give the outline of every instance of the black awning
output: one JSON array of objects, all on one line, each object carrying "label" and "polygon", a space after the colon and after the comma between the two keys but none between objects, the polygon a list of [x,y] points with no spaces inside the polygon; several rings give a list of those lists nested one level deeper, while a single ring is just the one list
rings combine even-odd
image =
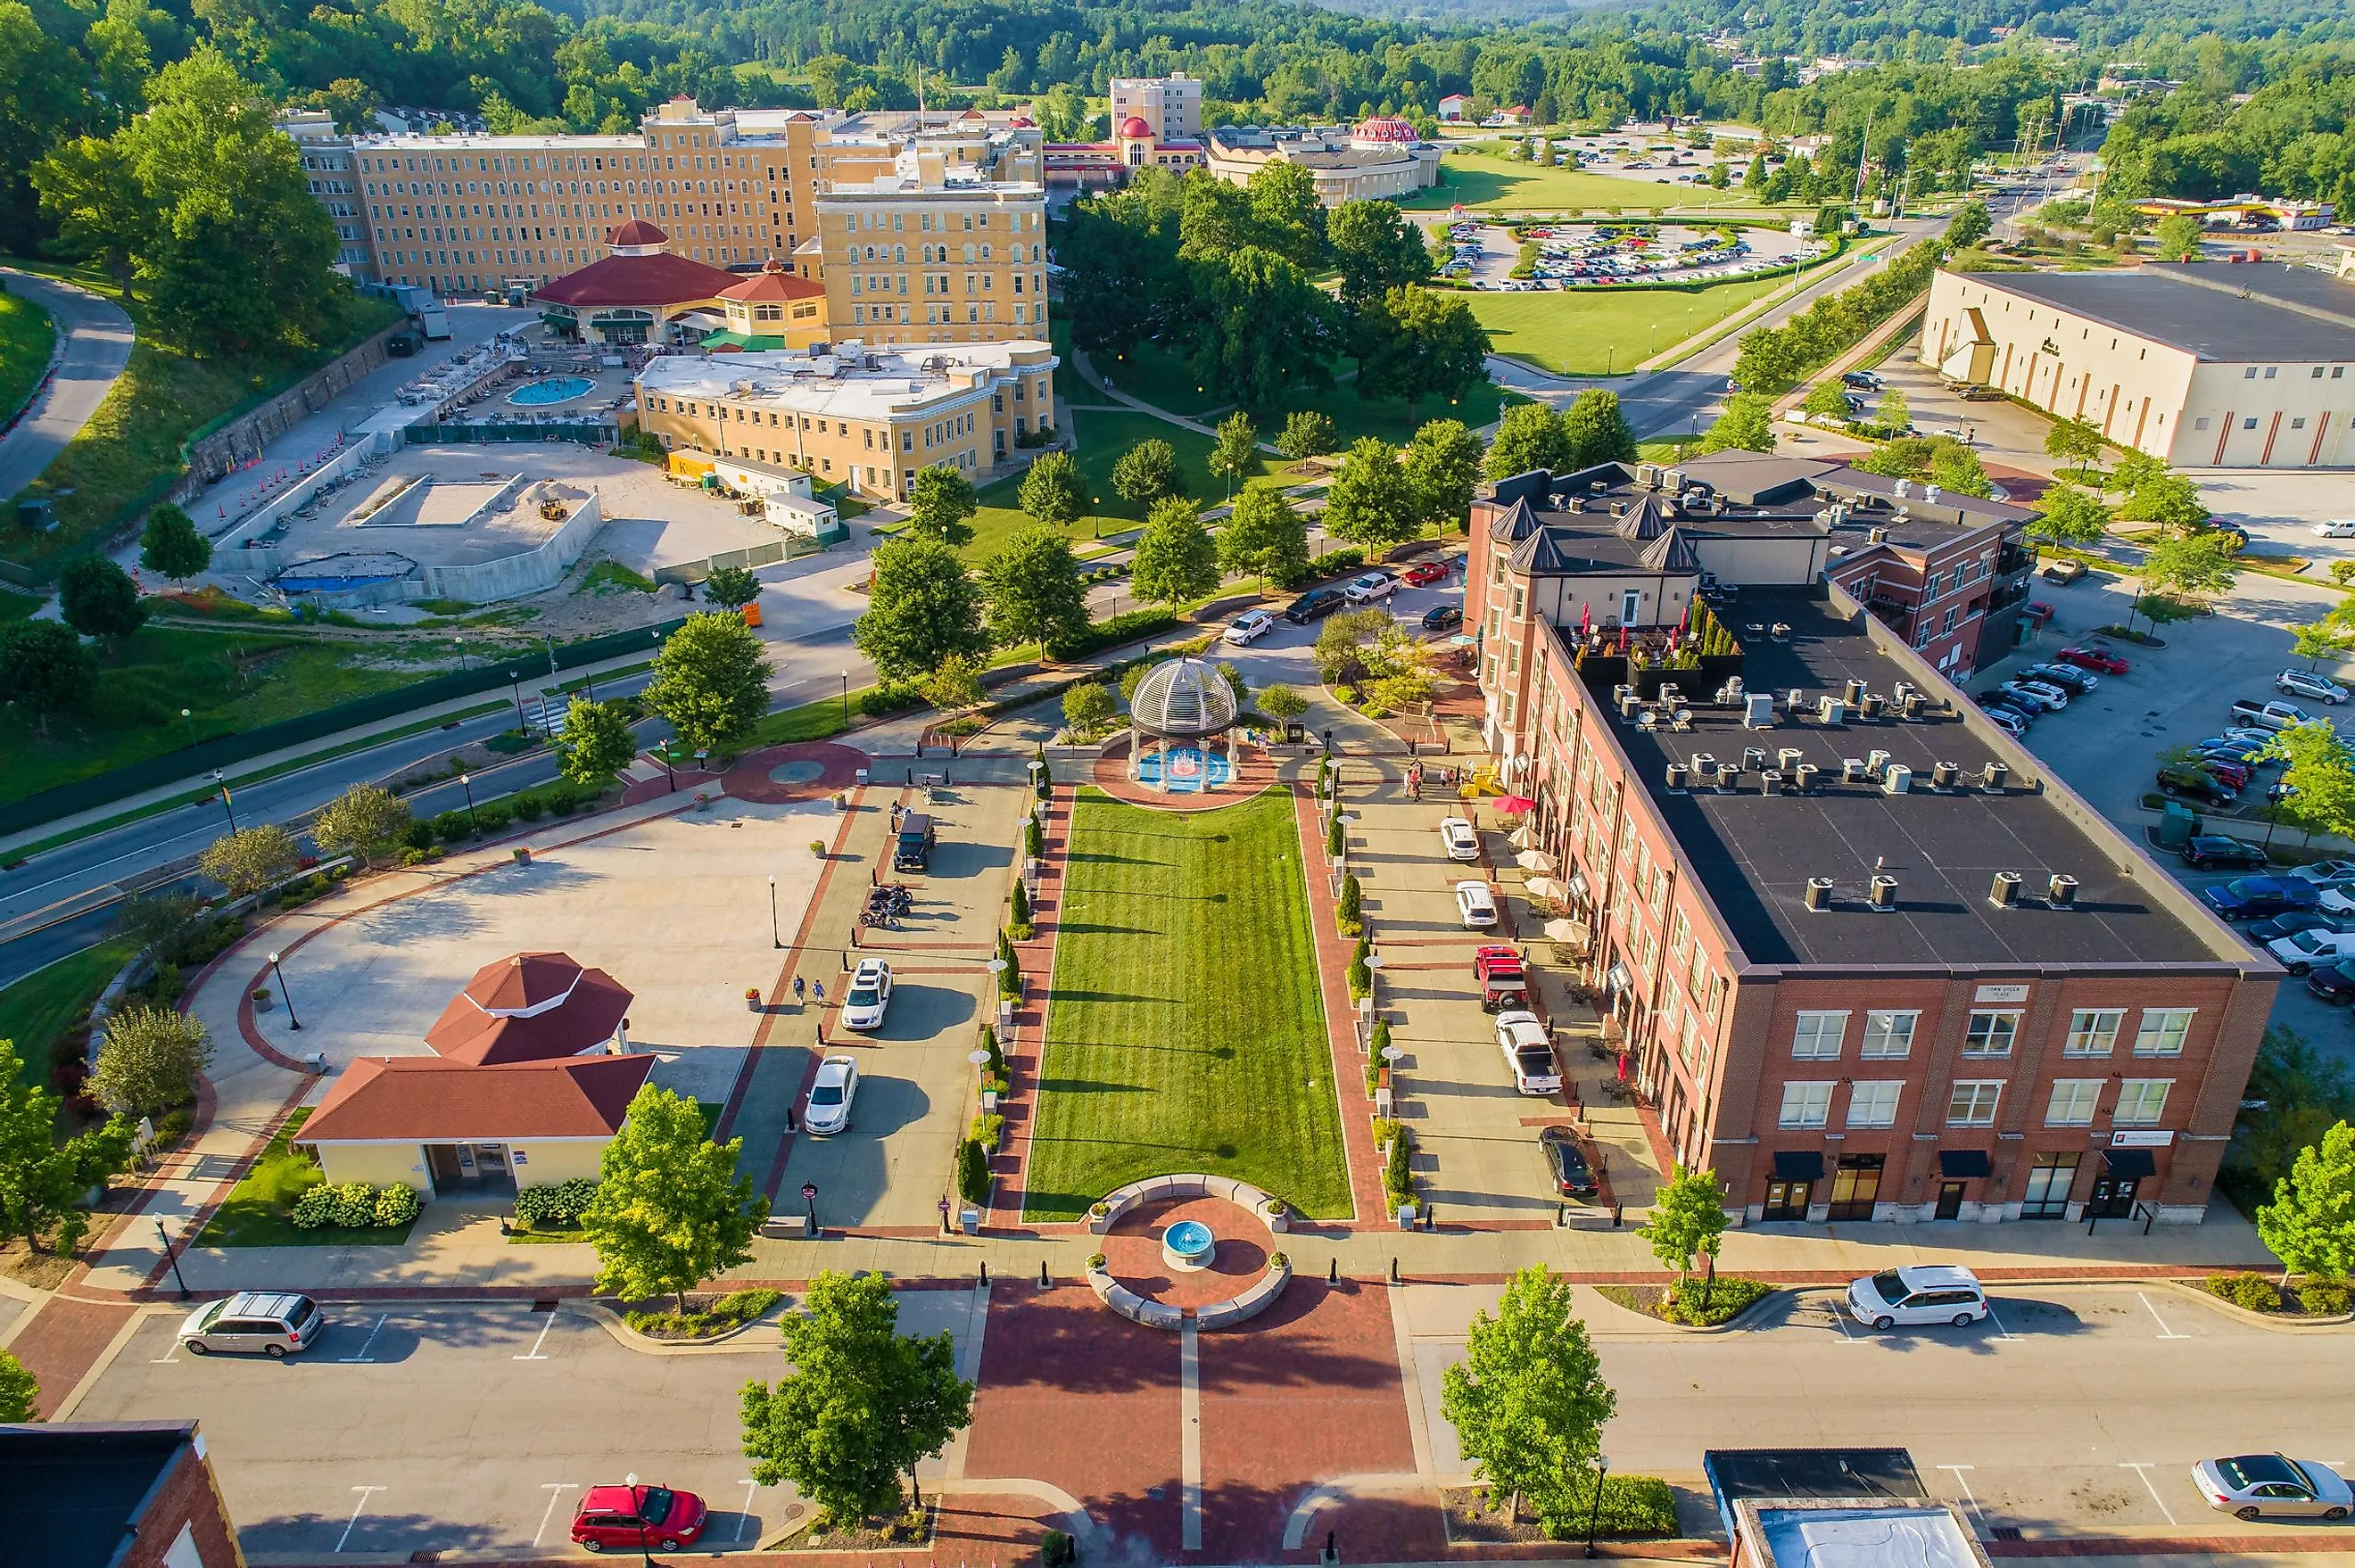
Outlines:
[{"label": "black awning", "polygon": [[1825,1167],[1821,1151],[1779,1151],[1774,1155],[1773,1174],[1774,1179],[1785,1181],[1815,1181],[1823,1179]]},{"label": "black awning", "polygon": [[1987,1178],[1992,1174],[1988,1155],[1982,1150],[1940,1150],[1939,1155],[1940,1174],[1943,1178],[1955,1179]]},{"label": "black awning", "polygon": [[2115,1177],[2131,1179],[2147,1178],[2155,1174],[2155,1165],[2152,1153],[2148,1148],[2133,1147],[2105,1149],[2104,1153],[2109,1174]]}]

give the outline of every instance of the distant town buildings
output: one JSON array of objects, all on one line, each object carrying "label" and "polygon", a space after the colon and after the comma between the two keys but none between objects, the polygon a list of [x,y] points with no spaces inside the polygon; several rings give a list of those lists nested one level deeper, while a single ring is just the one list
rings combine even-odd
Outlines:
[{"label": "distant town buildings", "polygon": [[1143,120],[1154,136],[1164,142],[1176,143],[1199,139],[1203,130],[1201,112],[1203,83],[1179,71],[1164,78],[1114,78],[1109,85],[1112,123],[1116,127],[1132,119]]},{"label": "distant town buildings", "polygon": [[1320,202],[1329,208],[1352,200],[1379,197],[1401,198],[1437,184],[1443,148],[1423,142],[1409,122],[1395,117],[1377,116],[1360,122],[1345,133],[1337,129],[1218,127],[1208,134],[1205,163],[1211,174],[1232,184],[1244,184],[1263,165],[1278,160],[1295,163],[1312,175]]}]

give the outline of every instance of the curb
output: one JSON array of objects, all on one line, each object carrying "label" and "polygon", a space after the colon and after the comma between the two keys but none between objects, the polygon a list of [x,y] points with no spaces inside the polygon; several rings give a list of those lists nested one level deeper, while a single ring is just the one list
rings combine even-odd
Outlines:
[{"label": "curb", "polygon": [[[1832,1290],[1837,1287],[1819,1285],[1786,1285],[1773,1287],[1722,1324],[1701,1326],[1675,1323],[1641,1309],[1625,1307],[1606,1296],[1603,1298],[1614,1307],[1643,1319],[1648,1326],[1688,1336],[1710,1336],[1750,1330],[1751,1325],[1746,1322],[1765,1307],[1782,1297],[1800,1298],[1809,1292]],[[1599,1294],[1602,1287],[1590,1285]]]},{"label": "curb", "polygon": [[620,1346],[638,1353],[658,1356],[691,1356],[708,1353],[739,1354],[769,1349],[768,1346],[733,1347],[727,1344],[756,1328],[775,1322],[776,1316],[791,1307],[791,1297],[782,1300],[761,1317],[718,1335],[692,1341],[664,1340],[644,1335],[629,1326],[619,1312],[600,1301],[586,1297],[560,1299],[559,1309],[585,1317],[604,1329]]},{"label": "curb", "polygon": [[2161,1279],[2151,1282],[2225,1315],[2229,1318],[2259,1327],[2272,1332],[2292,1335],[2327,1333],[2355,1323],[2355,1310],[2346,1314],[2311,1317],[2252,1312],[2198,1285],[2173,1279]]}]

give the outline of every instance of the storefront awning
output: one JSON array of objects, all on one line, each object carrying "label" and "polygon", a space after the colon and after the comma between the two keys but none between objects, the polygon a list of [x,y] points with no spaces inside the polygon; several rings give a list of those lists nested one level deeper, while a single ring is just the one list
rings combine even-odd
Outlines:
[{"label": "storefront awning", "polygon": [[2155,1175],[2155,1164],[2151,1151],[2146,1148],[2112,1148],[2104,1151],[2109,1175],[2123,1179],[2139,1179]]},{"label": "storefront awning", "polygon": [[1938,1157],[1941,1177],[1951,1179],[1983,1179],[1992,1175],[1988,1155],[1983,1150],[1941,1150]]},{"label": "storefront awning", "polygon": [[1779,1151],[1774,1155],[1773,1174],[1774,1179],[1784,1181],[1815,1181],[1823,1179],[1824,1162],[1820,1151]]}]

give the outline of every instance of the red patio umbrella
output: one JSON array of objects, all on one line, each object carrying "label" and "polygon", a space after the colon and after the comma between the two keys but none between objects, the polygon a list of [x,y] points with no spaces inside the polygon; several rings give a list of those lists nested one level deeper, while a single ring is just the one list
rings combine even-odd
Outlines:
[{"label": "red patio umbrella", "polygon": [[1499,797],[1494,804],[1495,809],[1505,815],[1520,815],[1530,811],[1537,803],[1529,797],[1516,795]]}]

